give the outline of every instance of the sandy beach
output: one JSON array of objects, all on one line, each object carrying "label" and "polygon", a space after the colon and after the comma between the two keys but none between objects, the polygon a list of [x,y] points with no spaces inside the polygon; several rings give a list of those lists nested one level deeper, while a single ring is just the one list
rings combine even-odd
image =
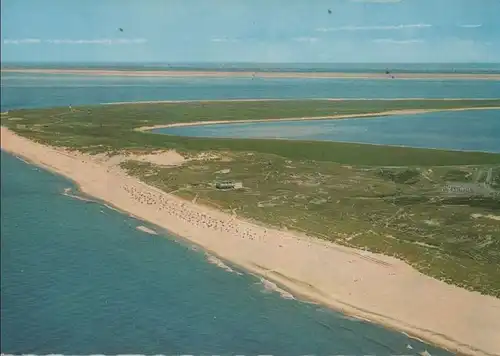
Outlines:
[{"label": "sandy beach", "polygon": [[7,73],[55,74],[83,75],[96,76],[118,76],[141,77],[214,77],[257,78],[284,78],[351,79],[381,79],[392,80],[396,79],[415,80],[421,79],[430,80],[447,80],[451,79],[464,80],[500,80],[500,74],[478,74],[456,73],[394,73],[390,74],[380,73],[354,73],[332,72],[283,72],[233,71],[199,71],[177,70],[138,71],[130,70],[78,69],[48,69],[4,68],[0,71]]},{"label": "sandy beach", "polygon": [[[102,200],[113,207],[148,222],[166,229],[206,249],[210,254],[239,266],[286,290],[294,296],[323,304],[350,315],[370,320],[409,334],[459,353],[475,355],[500,355],[500,299],[465,290],[433,279],[418,272],[402,261],[389,257],[344,247],[292,232],[268,228],[251,223],[235,216],[170,195],[125,174],[113,160],[71,152],[42,145],[23,138],[2,127],[1,132],[1,149],[60,174],[76,182],[84,193]],[[172,165],[183,164],[178,156],[171,152]],[[161,164],[167,164],[164,157]]]}]

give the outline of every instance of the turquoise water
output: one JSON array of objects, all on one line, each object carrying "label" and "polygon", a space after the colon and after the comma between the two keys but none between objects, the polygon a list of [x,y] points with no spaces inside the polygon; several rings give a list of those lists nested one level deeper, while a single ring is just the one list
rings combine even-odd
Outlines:
[{"label": "turquoise water", "polygon": [[383,328],[349,318],[315,305],[281,298],[277,293],[267,291],[257,277],[229,272],[206,262],[205,254],[163,232],[163,236],[154,236],[135,230],[142,223],[96,203],[83,201],[61,195],[65,188],[73,186],[69,181],[39,169],[1,152],[1,234],[2,352],[47,354],[52,353],[77,354],[155,353],[176,354],[253,354],[264,353],[278,355],[321,354],[372,354],[383,355],[408,353],[407,344],[413,347],[412,355],[427,349],[432,355],[443,355],[447,353]]},{"label": "turquoise water", "polygon": [[[136,226],[145,224],[94,202],[85,202],[63,195],[64,188],[72,187],[71,182],[30,165],[1,152],[1,352],[8,353],[114,354],[118,353],[165,354],[272,354],[277,355],[326,354],[414,354],[426,350],[433,355],[450,355],[444,351],[411,339],[400,333],[367,323],[351,319],[316,305],[281,298],[279,294],[266,290],[258,278],[245,274],[230,273],[208,262],[203,252],[161,230],[157,237],[136,230]],[[153,83],[124,79],[50,77],[6,79],[2,76],[2,110],[17,108],[132,100],[211,98],[228,96],[257,97],[264,95],[283,95],[283,91],[298,96],[312,95],[311,88],[316,88],[314,93],[329,93],[328,85],[317,81],[265,82],[252,86],[245,82],[234,81],[208,82],[192,80]],[[369,85],[379,85],[365,82],[359,86],[361,93],[370,93]],[[397,89],[386,90],[386,95],[397,95]],[[461,86],[465,93],[470,89],[467,82]]]},{"label": "turquoise water", "polygon": [[495,152],[500,153],[500,110],[470,110],[472,111],[440,112],[412,115],[399,115],[371,118],[365,118],[338,120],[321,120],[299,121],[265,122],[229,124],[204,125],[166,128],[153,130],[153,132],[164,134],[199,137],[276,138],[302,140],[313,140],[362,143],[456,150]]},{"label": "turquoise water", "polygon": [[106,102],[157,100],[231,99],[256,98],[422,98],[497,98],[500,92],[500,81],[448,80],[376,80],[330,79],[308,79],[222,78],[148,78],[57,75],[40,75],[4,73],[1,78],[2,90],[2,110],[18,108],[96,104]]},{"label": "turquoise water", "polygon": [[2,64],[2,68],[55,68],[80,69],[80,68],[91,69],[138,70],[198,70],[231,71],[235,72],[242,71],[262,71],[299,72],[334,72],[357,73],[384,73],[387,69],[394,73],[447,73],[496,74],[500,73],[500,63],[196,63],[124,63],[118,64],[114,63],[70,63],[12,63]]}]

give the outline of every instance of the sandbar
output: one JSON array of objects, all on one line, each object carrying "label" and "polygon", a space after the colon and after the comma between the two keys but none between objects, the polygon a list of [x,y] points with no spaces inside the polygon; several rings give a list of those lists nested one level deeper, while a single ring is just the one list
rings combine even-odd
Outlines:
[{"label": "sandbar", "polygon": [[142,71],[138,70],[121,70],[99,69],[66,69],[18,68],[2,68],[1,71],[7,73],[57,74],[100,76],[154,77],[203,77],[222,78],[226,77],[245,78],[300,78],[323,79],[375,79],[394,80],[398,79],[411,80],[447,80],[451,79],[464,80],[500,80],[500,74],[493,73],[489,74],[453,73],[393,73],[389,75],[384,73],[356,73],[334,72],[290,72],[268,71],[233,71],[181,70],[146,70]]},{"label": "sandbar", "polygon": [[156,129],[174,127],[197,126],[205,125],[226,124],[248,123],[267,122],[294,121],[323,120],[359,118],[368,118],[399,115],[412,115],[436,112],[453,111],[463,111],[486,110],[500,110],[500,107],[491,106],[493,107],[476,107],[456,108],[434,109],[417,109],[395,110],[380,112],[376,113],[356,114],[329,115],[314,117],[292,117],[288,118],[266,119],[229,120],[200,121],[175,123],[140,127],[135,129],[137,131],[148,131]]},{"label": "sandbar", "polygon": [[[297,101],[301,99],[291,98],[286,99],[280,98],[248,98],[246,99],[218,99],[198,100],[200,99],[192,100],[167,100],[145,101],[136,101],[114,102],[101,103],[101,105],[124,105],[159,104],[197,103],[204,104],[204,103],[245,102],[276,102]],[[419,100],[432,101],[451,101],[474,100],[493,100],[488,98],[426,98],[422,97],[420,98],[311,98],[303,99],[305,101],[336,101],[340,102],[345,101],[413,101]]]}]

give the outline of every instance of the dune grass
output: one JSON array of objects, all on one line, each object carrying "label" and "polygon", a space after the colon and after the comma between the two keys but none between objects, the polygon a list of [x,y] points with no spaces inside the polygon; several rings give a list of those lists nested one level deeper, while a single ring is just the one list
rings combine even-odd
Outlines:
[{"label": "dune grass", "polygon": [[140,127],[182,122],[229,120],[274,119],[278,118],[376,113],[391,110],[416,109],[438,109],[480,107],[500,107],[500,100],[356,100],[338,101],[316,100],[292,100],[286,101],[232,102],[200,102],[106,105],[76,108],[71,111],[67,108],[10,111],[9,118],[2,118],[2,124],[23,135],[38,141],[90,153],[109,152],[127,149],[150,150],[172,148],[182,151],[223,150],[259,152],[265,154],[274,154],[292,159],[329,160],[340,163],[370,165],[445,165],[491,163],[498,162],[498,155],[470,152],[464,153],[436,150],[431,154],[428,150],[346,143],[297,141],[292,142],[263,139],[240,139],[190,138],[142,133],[133,130]]}]

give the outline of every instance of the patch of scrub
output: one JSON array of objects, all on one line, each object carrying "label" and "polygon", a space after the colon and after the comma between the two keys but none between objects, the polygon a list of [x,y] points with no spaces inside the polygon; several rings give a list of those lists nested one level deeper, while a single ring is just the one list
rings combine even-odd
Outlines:
[{"label": "patch of scrub", "polygon": [[428,225],[431,226],[438,226],[440,225],[439,221],[431,219],[429,220],[424,220],[423,222]]},{"label": "patch of scrub", "polygon": [[279,205],[278,203],[273,203],[266,201],[264,202],[258,202],[257,205],[259,208],[272,207]]},{"label": "patch of scrub", "polygon": [[231,169],[223,169],[218,171],[214,172],[217,174],[227,174],[231,172]]},{"label": "patch of scrub", "polygon": [[309,202],[312,204],[320,205],[323,204],[327,202],[327,199],[319,198],[318,199],[314,199]]},{"label": "patch of scrub", "polygon": [[229,162],[233,160],[228,156],[222,155],[218,152],[202,152],[188,158],[189,160],[200,161],[214,161]]}]

